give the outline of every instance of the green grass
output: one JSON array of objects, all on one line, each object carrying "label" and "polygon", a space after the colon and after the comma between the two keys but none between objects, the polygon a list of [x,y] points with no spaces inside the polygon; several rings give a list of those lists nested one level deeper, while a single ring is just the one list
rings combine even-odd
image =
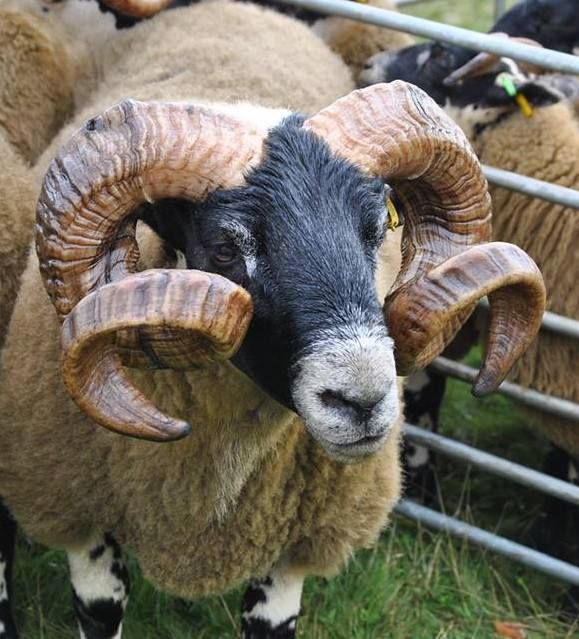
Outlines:
[{"label": "green grass", "polygon": [[[451,25],[463,27],[480,31],[487,31],[494,22],[495,2],[490,0],[427,0],[421,4],[411,5],[405,8],[404,12],[413,15],[425,18],[444,22]],[[515,0],[508,0],[507,8],[515,4]]]},{"label": "green grass", "polygon": [[[457,639],[492,638],[494,620],[514,620],[528,624],[530,638],[572,639],[579,631],[579,626],[566,624],[557,619],[557,608],[562,592],[562,586],[510,563],[451,540],[443,535],[434,535],[398,518],[375,550],[358,553],[345,573],[330,581],[312,579],[306,585],[299,636],[305,639],[430,639],[446,637]],[[130,639],[184,639],[189,637],[216,639],[236,637],[240,592],[191,604],[158,593],[139,577],[137,566],[132,564],[133,591],[127,615],[125,638]],[[19,609],[18,618],[24,639],[72,639],[76,634],[69,599],[69,589],[64,558],[58,553],[31,548],[20,557],[17,578]]]}]

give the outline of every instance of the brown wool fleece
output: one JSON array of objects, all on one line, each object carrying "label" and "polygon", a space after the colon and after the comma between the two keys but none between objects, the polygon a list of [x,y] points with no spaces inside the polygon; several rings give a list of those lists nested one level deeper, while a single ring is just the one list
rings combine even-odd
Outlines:
[{"label": "brown wool fleece", "polygon": [[32,234],[35,207],[37,196],[37,188],[28,168],[9,142],[0,134],[0,261],[2,272],[0,279],[0,348],[2,347],[18,291],[20,276],[24,268]]},{"label": "brown wool fleece", "polygon": [[86,82],[80,81],[89,65],[85,64],[86,58],[83,45],[73,46],[70,38],[55,21],[50,22],[40,12],[40,2],[0,0],[0,208],[0,264],[3,268],[0,283],[0,347],[2,346],[18,290],[18,282],[24,267],[32,235],[38,186],[28,165],[32,165],[54,137],[72,112],[75,101],[88,90]]},{"label": "brown wool fleece", "polygon": [[[163,445],[120,437],[88,421],[68,397],[58,373],[59,325],[39,277],[36,255],[30,255],[3,354],[0,393],[2,424],[2,453],[0,457],[0,493],[28,536],[54,547],[70,547],[85,541],[93,530],[107,530],[135,553],[147,578],[164,590],[188,597],[226,590],[249,578],[266,574],[280,560],[312,574],[333,574],[355,550],[374,543],[399,493],[398,424],[383,449],[370,459],[348,466],[330,460],[306,432],[301,420],[269,398],[230,364],[217,364],[197,372],[131,371],[136,384],[164,411],[191,421],[193,433],[183,441]],[[81,114],[44,155],[40,165],[45,166],[59,144],[88,117],[122,98],[219,101],[248,99],[256,103],[313,112],[353,89],[349,70],[307,27],[281,15],[252,6],[217,3],[168,12],[124,34],[109,51],[116,64],[108,69],[92,107]],[[163,264],[162,249],[151,233],[141,229],[139,240],[143,249],[141,268]],[[399,247],[396,241],[384,243],[382,261],[399,264]],[[378,291],[383,299],[396,274],[383,270]],[[172,47],[158,47],[157,32]]]},{"label": "brown wool fleece", "polygon": [[72,77],[67,55],[59,40],[43,19],[32,14],[0,10],[0,42],[2,53],[0,57],[0,131],[26,161],[33,163],[58,131],[71,111],[73,102]]},{"label": "brown wool fleece", "polygon": [[[355,21],[340,17],[333,16],[318,21],[314,28],[321,36],[331,49],[340,55],[350,68],[356,80],[370,57],[380,52],[404,48],[415,44],[414,38],[409,34]],[[368,0],[366,6],[382,9],[396,10],[396,4],[390,0]]]},{"label": "brown wool fleece", "polygon": [[[575,210],[490,185],[490,191],[493,202],[493,221],[494,239],[515,243],[529,253],[537,263],[544,277],[547,290],[547,310],[579,320],[578,268],[579,262],[579,216]],[[537,108],[533,117],[529,119],[518,113],[483,132],[474,142],[475,149],[483,163],[575,189],[579,187],[579,124],[566,104],[557,104],[549,107]],[[561,337],[549,332],[542,332],[515,365],[508,379],[537,390],[579,403],[579,377],[576,372],[579,359],[579,341]],[[534,412],[534,420],[552,440],[579,459],[579,430],[576,423],[545,414]]]}]

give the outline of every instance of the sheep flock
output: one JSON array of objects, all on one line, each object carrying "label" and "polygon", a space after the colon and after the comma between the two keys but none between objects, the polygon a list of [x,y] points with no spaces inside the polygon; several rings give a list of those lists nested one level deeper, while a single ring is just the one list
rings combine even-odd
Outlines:
[{"label": "sheep flock", "polygon": [[[579,139],[573,81],[441,45],[417,45],[405,34],[264,0],[253,3],[215,0],[0,0],[0,473],[0,639],[17,639],[11,581],[17,528],[34,541],[67,552],[75,618],[83,639],[121,639],[130,590],[125,551],[136,559],[144,576],[158,589],[189,600],[245,586],[240,624],[243,639],[296,638],[304,579],[337,574],[357,550],[373,546],[388,523],[404,484],[400,456],[405,381],[476,326],[471,317],[481,299],[488,296],[491,313],[475,323],[486,350],[473,393],[483,397],[506,378],[579,402],[577,376],[562,377],[579,355],[578,346],[553,335],[538,335],[544,308],[579,319],[573,264],[579,245],[579,226],[570,210],[487,185],[479,161],[576,188]],[[555,20],[543,43],[525,14],[529,32],[518,33],[516,9],[494,30],[555,47],[552,31],[561,31],[561,51],[579,45],[569,19]],[[568,422],[536,418],[549,437],[577,460],[579,440]],[[526,120],[496,83],[506,72],[534,110]],[[375,7],[395,9],[391,0],[370,0]],[[394,230],[393,209],[401,214],[403,226]]]}]

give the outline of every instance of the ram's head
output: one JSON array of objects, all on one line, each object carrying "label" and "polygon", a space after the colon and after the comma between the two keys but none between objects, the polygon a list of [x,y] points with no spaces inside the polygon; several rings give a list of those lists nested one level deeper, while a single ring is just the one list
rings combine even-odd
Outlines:
[{"label": "ram's head", "polygon": [[[394,51],[379,53],[368,60],[366,67],[359,77],[361,86],[369,86],[378,83],[402,80],[416,85],[428,93],[461,127],[471,141],[483,130],[522,110],[519,99],[524,98],[528,115],[532,112],[532,108],[552,105],[565,98],[565,94],[574,99],[577,92],[577,79],[570,76],[541,75],[542,71],[537,67],[488,53],[477,53],[457,46],[435,42],[421,44]],[[515,37],[510,39],[533,46],[541,45],[525,38]],[[503,33],[494,33],[495,37],[510,37]]]},{"label": "ram's head", "polygon": [[[70,393],[85,412],[102,425],[125,434],[156,440],[173,440],[188,434],[190,425],[163,414],[130,384],[122,366],[182,368],[196,367],[209,360],[233,358],[234,363],[276,399],[299,412],[312,435],[337,458],[352,458],[378,450],[400,410],[395,377],[427,364],[445,347],[482,297],[488,294],[491,306],[488,353],[474,390],[480,395],[494,389],[537,332],[546,298],[541,275],[529,257],[514,245],[487,242],[490,234],[490,201],[480,167],[461,132],[422,91],[399,81],[352,93],[309,119],[291,115],[271,130],[253,127],[219,111],[187,104],[123,102],[88,122],[62,149],[47,172],[38,208],[37,247],[46,288],[62,321],[63,376]],[[405,215],[402,268],[382,307],[373,286],[376,256],[385,232],[385,199],[392,191]],[[152,226],[186,257],[187,270],[152,270],[136,273],[135,212],[144,206]]]}]

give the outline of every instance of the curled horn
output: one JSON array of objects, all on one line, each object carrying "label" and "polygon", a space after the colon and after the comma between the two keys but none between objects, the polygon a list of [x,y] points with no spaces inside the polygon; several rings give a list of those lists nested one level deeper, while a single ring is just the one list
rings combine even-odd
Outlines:
[{"label": "curled horn", "polygon": [[172,2],[172,0],[103,0],[103,3],[110,8],[128,16],[139,18],[144,18],[152,16],[168,7]]},{"label": "curled horn", "polygon": [[218,276],[194,271],[172,272],[151,270],[135,275],[138,256],[133,211],[142,202],[177,196],[199,201],[218,188],[243,184],[243,171],[261,159],[264,134],[228,116],[193,105],[125,101],[93,119],[66,144],[52,162],[45,177],[37,209],[36,246],[45,287],[62,322],[62,369],[64,382],[76,402],[100,424],[125,434],[156,440],[173,440],[184,436],[191,430],[187,423],[165,416],[132,386],[122,365],[185,368],[233,355],[243,338],[253,311],[248,292]]},{"label": "curled horn", "polygon": [[404,228],[401,271],[385,301],[384,312],[395,345],[399,374],[406,374],[429,363],[449,343],[481,297],[488,295],[492,307],[487,354],[474,388],[476,395],[486,394],[498,386],[512,365],[533,339],[538,331],[545,305],[545,290],[541,274],[532,260],[518,247],[502,243],[486,243],[490,237],[491,202],[479,163],[460,129],[422,90],[398,80],[353,92],[306,121],[304,126],[323,138],[335,153],[388,182],[394,188],[406,214],[407,223]]},{"label": "curled horn", "polygon": [[[454,71],[443,80],[444,86],[453,86],[467,79],[487,74],[492,72],[502,63],[502,57],[496,54],[487,52],[481,52],[465,64]],[[522,37],[511,37],[505,33],[498,32],[490,35],[506,38],[510,38],[513,41],[536,47],[543,47],[540,43],[530,39]],[[519,63],[519,67],[521,71],[535,73],[541,73],[542,69],[534,65],[527,63]]]}]

